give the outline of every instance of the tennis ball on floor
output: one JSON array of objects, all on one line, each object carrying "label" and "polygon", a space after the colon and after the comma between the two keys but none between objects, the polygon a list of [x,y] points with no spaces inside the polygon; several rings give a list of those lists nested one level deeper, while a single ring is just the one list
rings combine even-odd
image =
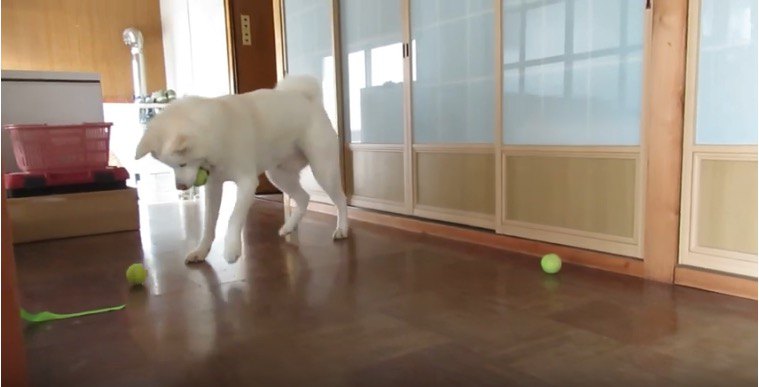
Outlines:
[{"label": "tennis ball on floor", "polygon": [[208,170],[207,170],[203,168],[199,168],[197,172],[196,177],[194,184],[197,187],[205,185],[207,181],[209,174]]},{"label": "tennis ball on floor", "polygon": [[543,271],[549,274],[554,274],[560,271],[562,264],[560,257],[557,254],[551,253],[543,256],[540,263]]},{"label": "tennis ball on floor", "polygon": [[142,285],[145,280],[147,275],[147,271],[142,264],[136,263],[129,266],[126,272],[126,276],[127,280],[132,286],[137,285]]}]

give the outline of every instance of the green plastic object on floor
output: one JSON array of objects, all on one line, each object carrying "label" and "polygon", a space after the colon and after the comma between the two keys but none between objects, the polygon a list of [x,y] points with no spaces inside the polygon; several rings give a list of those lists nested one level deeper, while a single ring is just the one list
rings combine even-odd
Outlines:
[{"label": "green plastic object on floor", "polygon": [[124,309],[127,306],[124,304],[117,306],[92,310],[67,314],[60,314],[47,311],[36,313],[30,313],[21,308],[21,318],[27,322],[36,323],[71,318],[95,314],[110,312]]}]

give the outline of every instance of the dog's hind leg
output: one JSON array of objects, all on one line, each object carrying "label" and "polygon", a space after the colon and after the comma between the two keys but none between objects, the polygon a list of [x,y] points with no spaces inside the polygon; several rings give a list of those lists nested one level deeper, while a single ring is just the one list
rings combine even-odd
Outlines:
[{"label": "dog's hind leg", "polygon": [[300,183],[299,169],[291,169],[284,167],[275,167],[265,172],[270,181],[278,188],[289,196],[295,201],[297,206],[293,211],[279,231],[279,235],[282,236],[289,234],[295,229],[302,218],[305,215],[310,198],[308,194],[303,188]]},{"label": "dog's hind leg", "polygon": [[[333,234],[333,239],[342,239],[348,237],[348,225],[347,200],[343,188],[341,178],[341,172],[339,162],[339,144],[336,137],[313,138],[306,144],[302,144],[302,150],[309,162],[314,176],[316,180],[333,202],[337,209],[337,227]],[[322,130],[321,134],[328,131]],[[328,132],[333,132],[330,128]]]}]

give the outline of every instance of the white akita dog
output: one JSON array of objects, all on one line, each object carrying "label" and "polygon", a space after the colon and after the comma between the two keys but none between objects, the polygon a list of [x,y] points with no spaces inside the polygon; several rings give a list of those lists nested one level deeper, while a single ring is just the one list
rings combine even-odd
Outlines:
[{"label": "white akita dog", "polygon": [[185,190],[193,185],[200,167],[209,171],[206,187],[206,210],[202,237],[196,249],[187,255],[186,263],[204,261],[215,237],[215,228],[222,196],[222,186],[225,181],[234,181],[238,188],[224,243],[224,259],[232,264],[240,257],[242,248],[241,233],[258,184],[258,176],[265,171],[271,182],[295,201],[297,206],[278,232],[282,236],[293,231],[307,210],[309,196],[300,184],[300,171],[309,164],[317,181],[338,208],[337,226],[332,239],[346,238],[348,234],[346,199],[342,185],[339,162],[339,141],[323,106],[320,83],[311,76],[289,76],[280,81],[274,89],[262,89],[247,93],[214,98],[186,97],[174,101],[150,121],[136,151],[136,158],[140,159],[149,153],[156,159],[173,168],[178,189]]}]

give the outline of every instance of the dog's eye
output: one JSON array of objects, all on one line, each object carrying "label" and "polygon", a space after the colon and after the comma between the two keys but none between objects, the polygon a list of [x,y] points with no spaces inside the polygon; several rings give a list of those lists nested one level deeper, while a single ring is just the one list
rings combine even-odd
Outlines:
[{"label": "dog's eye", "polygon": [[186,163],[184,164],[180,164],[179,166],[180,168],[185,167],[186,167],[187,164]]}]

